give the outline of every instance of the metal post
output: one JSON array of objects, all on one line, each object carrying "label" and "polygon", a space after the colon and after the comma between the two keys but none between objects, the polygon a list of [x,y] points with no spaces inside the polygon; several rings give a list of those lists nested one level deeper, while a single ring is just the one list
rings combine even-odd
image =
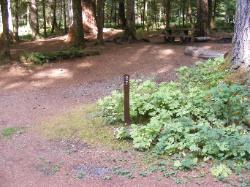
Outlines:
[{"label": "metal post", "polygon": [[130,114],[129,99],[129,93],[130,85],[129,87],[130,76],[126,74],[123,76],[124,80],[124,121],[126,125],[130,125]]}]

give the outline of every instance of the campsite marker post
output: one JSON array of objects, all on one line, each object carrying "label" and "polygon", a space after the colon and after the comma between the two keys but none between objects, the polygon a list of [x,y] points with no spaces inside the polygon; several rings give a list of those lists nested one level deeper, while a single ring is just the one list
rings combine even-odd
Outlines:
[{"label": "campsite marker post", "polygon": [[130,76],[128,74],[124,74],[123,78],[124,80],[124,119],[125,125],[130,125],[130,114],[129,99],[129,94],[130,84],[129,86],[130,82]]}]

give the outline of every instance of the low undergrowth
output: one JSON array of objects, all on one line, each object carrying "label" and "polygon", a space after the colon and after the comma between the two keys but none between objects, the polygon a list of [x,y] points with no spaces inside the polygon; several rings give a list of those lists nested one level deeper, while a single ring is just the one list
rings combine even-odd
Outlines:
[{"label": "low undergrowth", "polygon": [[41,65],[47,63],[51,63],[60,60],[70,59],[82,57],[87,56],[99,55],[99,52],[97,51],[88,51],[80,49],[75,48],[71,48],[66,50],[49,52],[41,52],[23,53],[24,54],[20,55],[19,60],[23,63],[28,64],[32,64]]},{"label": "low undergrowth", "polygon": [[[191,68],[183,67],[178,70],[179,79],[175,82],[157,84],[151,81],[142,82],[134,81],[131,85],[131,116],[132,124],[130,129],[123,126],[123,95],[121,91],[114,91],[112,95],[104,98],[98,102],[98,107],[101,115],[106,121],[106,123],[115,125],[118,127],[115,132],[117,138],[121,140],[128,139],[132,139],[134,148],[141,151],[149,150],[153,151],[155,155],[181,155],[181,159],[174,164],[180,169],[190,169],[202,161],[203,162],[215,161],[210,173],[221,179],[225,178],[238,168],[242,169],[250,164],[250,137],[249,122],[250,102],[249,98],[250,94],[249,90],[244,81],[239,81],[233,80],[229,77],[238,77],[233,76],[229,69],[229,65],[222,59],[209,60],[205,63],[200,63]],[[220,163],[217,166],[216,161]]]},{"label": "low undergrowth", "polygon": [[16,134],[22,134],[25,130],[25,128],[19,127],[9,127],[2,129],[0,132],[0,138],[1,136],[5,138],[10,138]]},{"label": "low undergrowth", "polygon": [[113,133],[114,127],[106,126],[102,119],[98,117],[94,114],[96,111],[96,106],[92,105],[86,105],[82,107],[71,112],[55,118],[49,120],[40,125],[37,130],[41,132],[51,140],[59,140],[63,139],[64,140],[81,139],[84,143],[103,146],[109,147],[108,148],[121,150],[129,149],[131,143],[127,142],[122,142],[117,140],[113,137]]}]

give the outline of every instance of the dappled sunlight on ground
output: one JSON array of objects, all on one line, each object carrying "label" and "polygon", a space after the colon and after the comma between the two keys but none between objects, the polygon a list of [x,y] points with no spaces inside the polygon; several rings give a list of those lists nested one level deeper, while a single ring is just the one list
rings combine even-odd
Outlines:
[{"label": "dappled sunlight on ground", "polygon": [[49,78],[56,78],[54,79],[61,78],[72,78],[73,74],[72,72],[71,72],[67,69],[61,68],[57,68],[59,69],[51,69],[40,72],[37,73],[32,76],[32,78],[38,79]]},{"label": "dappled sunlight on ground", "polygon": [[166,55],[173,55],[175,52],[171,49],[164,49],[166,50],[162,50],[158,52],[159,57],[162,58],[166,57]]},{"label": "dappled sunlight on ground", "polygon": [[[0,69],[0,80],[1,92],[16,89],[31,89],[47,87],[58,87],[67,85],[71,85],[90,82],[88,81],[98,81],[118,76],[122,76],[124,73],[128,73],[132,75],[132,79],[135,74],[145,74],[148,76],[161,76],[168,80],[168,76],[175,74],[175,69],[183,65],[189,65],[198,60],[184,55],[185,46],[179,45],[159,45],[143,43],[130,44],[132,45],[124,44],[126,45],[107,44],[103,47],[99,48],[101,52],[101,55],[60,61],[61,63],[47,64],[29,69],[16,65],[15,65]],[[230,48],[230,45],[221,45],[207,43],[203,44],[197,44],[197,46],[201,46],[208,49],[219,49],[225,51]],[[52,50],[56,48],[56,46],[63,46],[58,40],[54,40],[58,43],[51,42],[49,47],[45,45],[43,49]],[[25,44],[21,44],[15,48],[20,48]]]},{"label": "dappled sunlight on ground", "polygon": [[92,66],[92,64],[88,62],[83,62],[85,63],[81,63],[77,65],[78,68],[82,68],[83,69],[88,68]]}]

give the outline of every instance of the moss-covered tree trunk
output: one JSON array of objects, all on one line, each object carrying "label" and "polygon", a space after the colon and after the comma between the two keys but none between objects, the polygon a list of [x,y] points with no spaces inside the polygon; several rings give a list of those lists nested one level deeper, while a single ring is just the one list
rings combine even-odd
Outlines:
[{"label": "moss-covered tree trunk", "polygon": [[234,70],[235,69],[240,69],[248,71],[250,70],[250,0],[238,0],[237,3],[236,20],[235,25],[235,29],[233,43],[232,60]]},{"label": "moss-covered tree trunk", "polygon": [[0,0],[1,5],[2,19],[3,31],[2,38],[0,42],[0,64],[2,64],[10,60],[10,36],[9,25],[8,20],[9,22],[8,5],[8,1],[6,0]]},{"label": "moss-covered tree trunk", "polygon": [[80,47],[84,45],[84,34],[83,30],[82,13],[82,9],[81,0],[72,0],[73,17],[72,34],[72,40],[71,40],[73,45],[77,47]]}]

